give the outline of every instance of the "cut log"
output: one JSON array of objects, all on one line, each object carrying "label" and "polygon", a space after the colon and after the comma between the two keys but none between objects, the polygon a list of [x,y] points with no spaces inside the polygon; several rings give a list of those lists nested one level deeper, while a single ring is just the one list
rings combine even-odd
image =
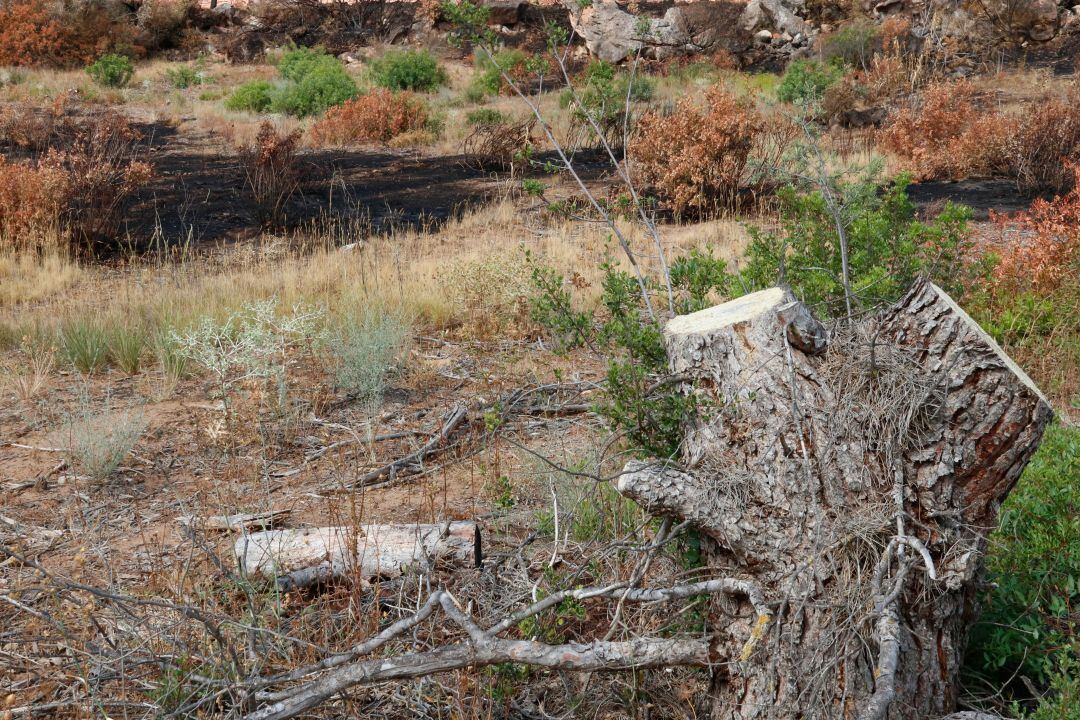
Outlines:
[{"label": "cut log", "polygon": [[362,525],[358,528],[336,527],[272,530],[248,534],[235,541],[234,552],[243,573],[250,575],[259,574],[277,580],[279,588],[286,591],[331,580],[357,580],[365,584],[376,578],[395,577],[414,567],[427,571],[439,563],[462,564],[480,562],[480,531],[476,523],[463,521],[421,525]]},{"label": "cut log", "polygon": [[[957,681],[985,543],[1000,504],[1031,457],[1052,414],[1049,404],[1031,381],[947,294],[923,280],[882,317],[836,328],[831,335],[786,289],[774,288],[668,322],[664,334],[672,373],[689,378],[680,388],[699,400],[685,423],[681,465],[630,462],[617,482],[619,491],[653,512],[692,522],[703,534],[709,562],[717,575],[753,577],[775,604],[774,619],[749,661],[716,669],[712,690],[712,718],[727,720],[755,718],[929,718],[955,711]],[[754,611],[744,605],[741,624],[717,616],[715,657],[736,657]]]}]

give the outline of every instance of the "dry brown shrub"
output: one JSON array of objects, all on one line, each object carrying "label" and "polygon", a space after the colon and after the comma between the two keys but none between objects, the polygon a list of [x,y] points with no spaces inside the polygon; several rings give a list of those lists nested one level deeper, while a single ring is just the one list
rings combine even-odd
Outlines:
[{"label": "dry brown shrub", "polygon": [[151,165],[143,159],[144,155],[139,143],[141,136],[122,115],[110,111],[97,116],[78,132],[67,149],[50,149],[40,162],[44,166],[62,170],[67,175],[71,188],[65,203],[64,222],[73,242],[86,246],[109,245],[115,242],[120,231],[126,202],[152,178],[153,172]]},{"label": "dry brown shrub", "polygon": [[828,87],[822,95],[821,104],[822,113],[826,121],[847,124],[846,120],[867,98],[867,91],[853,76],[849,75]]},{"label": "dry brown shrub", "polygon": [[69,178],[61,169],[29,161],[19,162],[9,162],[0,154],[0,250],[12,250],[21,251],[45,249],[55,242],[60,232],[61,217],[64,206],[63,200],[70,188]]},{"label": "dry brown shrub", "polygon": [[769,168],[777,162],[793,136],[792,130],[783,123],[767,120],[748,102],[740,99],[717,85],[707,90],[704,108],[688,97],[680,101],[672,115],[649,112],[642,117],[630,146],[630,156],[639,179],[652,188],[678,214],[703,214],[734,205],[741,191],[759,187],[761,180],[761,170]]},{"label": "dry brown shrub", "polygon": [[286,203],[299,186],[301,177],[298,149],[301,133],[299,129],[287,134],[279,134],[271,122],[263,121],[254,144],[240,148],[239,154],[246,187],[252,198],[259,221],[265,224],[279,223]]},{"label": "dry brown shrub", "polygon": [[970,132],[971,136],[968,146],[991,145],[990,169],[996,174],[1004,174],[1016,181],[1018,189],[1023,193],[1054,192],[1066,192],[1072,185],[1076,177],[1069,163],[1080,160],[1080,88],[1073,87],[1066,96],[1048,99],[1025,111],[1022,116],[1011,116],[1000,121],[995,132],[975,124]]},{"label": "dry brown shrub", "polygon": [[149,50],[171,47],[176,47],[179,43],[193,5],[190,0],[144,0],[136,13],[136,19],[140,34],[140,43]]},{"label": "dry brown shrub", "polygon": [[411,92],[394,93],[380,88],[360,97],[331,108],[312,126],[310,136],[313,143],[319,146],[339,146],[360,143],[387,143],[399,135],[424,129],[428,122],[429,116],[424,102]]},{"label": "dry brown shrub", "polygon": [[60,23],[50,15],[41,0],[9,0],[0,4],[0,66],[25,66],[52,63],[62,54],[64,47],[64,30]]},{"label": "dry brown shrub", "polygon": [[892,15],[883,20],[879,27],[879,35],[882,47],[885,53],[901,54],[910,46],[912,25],[910,17],[899,15]]},{"label": "dry brown shrub", "polygon": [[1080,272],[1080,165],[1068,164],[1065,171],[1072,177],[1072,191],[1051,201],[1036,199],[1028,211],[1013,218],[993,216],[1004,230],[1012,223],[1021,230],[1007,243],[997,250],[999,261],[994,269],[993,278],[995,290],[1016,293],[1030,290],[1046,297],[1056,292],[1067,282],[1076,283]]},{"label": "dry brown shrub", "polygon": [[123,116],[112,111],[78,121],[60,112],[48,115],[43,129],[37,128],[26,139],[27,145],[45,152],[37,159],[4,166],[7,178],[0,214],[0,244],[33,247],[59,234],[75,245],[87,248],[113,244],[117,238],[127,201],[152,178],[152,167],[143,160],[138,142],[140,137]]},{"label": "dry brown shrub", "polygon": [[909,161],[916,178],[922,180],[953,177],[967,171],[954,155],[952,148],[976,114],[974,102],[975,88],[969,81],[963,80],[956,82],[940,82],[929,85],[922,95],[920,104],[907,107],[896,112],[879,137],[885,149]]},{"label": "dry brown shrub", "polygon": [[883,147],[909,162],[918,179],[959,179],[970,176],[987,175],[1012,178],[1021,192],[1032,193],[1051,191],[1064,192],[1071,186],[1073,175],[1066,165],[1080,158],[1080,89],[1074,87],[1063,97],[1048,97],[1019,112],[982,111],[974,104],[974,90],[969,82],[940,83],[927,87],[919,106],[906,108],[895,114],[880,136]]}]

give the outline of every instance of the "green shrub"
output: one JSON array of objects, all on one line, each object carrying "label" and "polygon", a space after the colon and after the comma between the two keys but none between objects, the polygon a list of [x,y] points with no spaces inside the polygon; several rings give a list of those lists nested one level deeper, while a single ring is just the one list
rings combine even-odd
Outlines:
[{"label": "green shrub", "polygon": [[354,396],[368,407],[370,414],[374,414],[382,398],[387,383],[398,364],[411,335],[411,326],[407,320],[394,314],[385,314],[369,309],[347,312],[332,333],[328,342],[333,360],[332,369],[337,386]]},{"label": "green shrub", "polygon": [[376,84],[391,90],[400,91],[429,92],[435,90],[447,81],[446,74],[432,54],[425,50],[393,50],[371,63],[371,73]]},{"label": "green shrub", "polygon": [[335,61],[335,65],[323,64],[315,66],[297,82],[286,83],[271,93],[270,109],[276,112],[280,112],[300,117],[305,117],[320,114],[329,108],[343,103],[356,97],[359,92],[357,85],[340,64]]},{"label": "green shrub", "polygon": [[487,96],[510,92],[509,86],[502,77],[503,71],[520,87],[547,74],[550,68],[547,59],[541,56],[535,56],[518,49],[505,49],[497,52],[491,57],[483,53],[477,53],[474,57],[474,66],[477,72],[473,79],[467,96],[475,101]]},{"label": "green shrub", "polygon": [[[997,529],[992,533],[986,560],[987,580],[992,584],[981,600],[982,614],[973,628],[966,662],[969,670],[995,687],[1006,685],[1006,692],[1026,699],[1029,694],[1024,678],[1044,689],[1076,668],[1080,657],[1080,613],[1080,429],[1058,425],[1047,429],[1042,444],[1013,491],[1003,504]],[[1058,680],[1058,693],[1071,692],[1074,700],[1079,700],[1077,683]],[[1034,714],[1040,718],[1067,718],[1068,714],[1054,714],[1049,707]]]},{"label": "green shrub", "polygon": [[466,121],[472,125],[488,127],[492,126],[505,124],[509,121],[509,117],[504,113],[492,108],[478,108],[466,114]]},{"label": "green shrub", "polygon": [[[905,193],[909,180],[903,176],[882,193],[872,178],[839,186],[837,193],[848,243],[849,282],[855,306],[870,307],[895,301],[919,274],[926,273],[949,292],[961,295],[969,278],[966,261],[970,252],[969,209],[949,204],[929,223],[916,220],[915,207]],[[779,191],[782,219],[779,231],[765,232],[753,227],[742,279],[751,290],[771,287],[782,281],[825,316],[837,316],[845,310],[840,243],[835,219],[821,191],[801,191],[791,187]]]},{"label": "green shrub", "polygon": [[777,89],[777,96],[780,101],[791,103],[814,103],[820,100],[826,89],[839,80],[843,74],[842,70],[832,65],[810,60],[798,60],[791,63],[787,68]]},{"label": "green shrub", "polygon": [[134,73],[134,68],[131,60],[125,56],[114,54],[107,54],[97,60],[86,68],[87,72],[95,82],[103,86],[117,88],[125,87],[130,81]]},{"label": "green shrub", "polygon": [[588,137],[596,135],[588,119],[595,121],[609,144],[620,144],[629,119],[627,113],[626,102],[646,102],[651,99],[655,91],[655,83],[649,76],[635,75],[632,80],[629,74],[621,72],[611,63],[601,60],[593,60],[584,70],[580,86],[577,90],[578,104],[572,115],[574,124]]},{"label": "green shrub", "polygon": [[840,29],[826,38],[823,43],[821,53],[823,59],[830,63],[840,63],[851,66],[866,69],[869,65],[877,47],[878,37],[878,30],[876,25],[865,21],[856,21]]},{"label": "green shrub", "polygon": [[260,113],[267,111],[270,107],[274,87],[270,82],[263,80],[256,80],[241,85],[226,99],[224,104],[227,109],[234,111],[242,111]]},{"label": "green shrub", "polygon": [[[646,310],[636,277],[618,268],[610,257],[601,267],[604,273],[599,320],[590,312],[577,310],[565,279],[552,268],[534,262],[530,256],[535,294],[529,299],[533,319],[554,333],[564,347],[586,344],[595,349],[604,350],[609,356],[605,391],[596,409],[624,434],[635,449],[652,457],[672,457],[677,453],[681,440],[681,422],[693,408],[694,397],[655,390],[656,379],[667,373],[667,362],[660,328],[645,317]],[[672,286],[677,308],[683,311],[704,307],[708,296],[726,292],[731,280],[723,262],[712,257],[710,252],[695,251],[686,257],[676,258],[672,266]],[[658,294],[664,291],[655,281],[648,281],[649,292]]]},{"label": "green shrub", "polygon": [[295,82],[299,82],[305,77],[319,68],[332,67],[342,67],[340,62],[321,48],[313,48],[299,47],[288,51],[283,54],[277,65],[279,75],[284,79]]},{"label": "green shrub", "polygon": [[205,80],[204,72],[200,67],[188,65],[184,65],[174,68],[167,68],[163,74],[167,82],[173,87],[177,89],[184,89],[203,84]]},{"label": "green shrub", "polygon": [[226,103],[228,109],[261,112],[268,110],[302,117],[320,114],[330,107],[340,104],[357,96],[359,91],[355,81],[350,77],[341,63],[321,49],[297,48],[285,52],[278,64],[278,70],[283,82],[275,86],[265,81],[255,81],[241,86]]}]

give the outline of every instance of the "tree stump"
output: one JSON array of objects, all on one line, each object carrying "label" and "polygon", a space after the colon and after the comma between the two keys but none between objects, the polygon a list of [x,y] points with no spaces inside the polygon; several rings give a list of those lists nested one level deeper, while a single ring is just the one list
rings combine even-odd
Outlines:
[{"label": "tree stump", "polygon": [[[772,615],[759,617],[747,604],[718,603],[711,614],[715,656],[710,715],[717,720],[760,718],[934,718],[955,708],[958,677],[986,542],[1001,503],[1030,459],[1053,412],[1035,385],[949,296],[931,283],[921,280],[896,305],[878,317],[839,325],[830,332],[787,289],[773,288],[668,322],[664,333],[671,371],[687,378],[680,390],[697,398],[695,413],[686,419],[680,463],[629,463],[618,481],[618,490],[653,512],[691,521],[699,531],[715,574],[753,579],[767,593]],[[749,632],[760,637],[752,654],[735,662]]]}]

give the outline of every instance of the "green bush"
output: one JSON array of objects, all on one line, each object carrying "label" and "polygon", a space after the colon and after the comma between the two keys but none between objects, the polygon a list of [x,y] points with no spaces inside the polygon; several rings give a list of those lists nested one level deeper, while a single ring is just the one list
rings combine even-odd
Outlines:
[{"label": "green bush", "polygon": [[814,103],[820,100],[825,91],[842,77],[843,71],[836,66],[810,60],[796,60],[788,66],[777,89],[777,96],[780,101],[791,103]]},{"label": "green bush", "polygon": [[445,84],[447,79],[446,74],[432,54],[425,50],[393,50],[371,63],[372,77],[377,84],[388,89],[398,91],[430,92]]},{"label": "green bush", "polygon": [[[681,439],[681,423],[693,407],[694,397],[656,389],[655,380],[667,373],[667,361],[660,328],[648,320],[638,282],[633,275],[618,268],[610,257],[601,267],[604,273],[599,321],[589,312],[577,310],[565,279],[552,268],[533,262],[530,256],[535,293],[530,300],[533,319],[554,333],[564,347],[584,344],[608,354],[607,381],[597,410],[625,435],[635,449],[652,457],[671,457],[677,454]],[[677,311],[686,312],[704,307],[712,294],[727,294],[731,279],[724,263],[709,252],[693,251],[690,255],[674,259],[672,266],[672,287]],[[647,281],[649,292],[658,295],[665,291],[656,281]]]},{"label": "green bush", "polygon": [[[918,275],[926,273],[949,292],[961,295],[969,278],[966,262],[970,250],[969,209],[949,204],[929,223],[916,220],[915,207],[905,193],[910,180],[903,176],[882,193],[872,177],[839,186],[837,193],[848,243],[848,276],[854,304],[866,308],[895,301]],[[824,316],[839,316],[845,309],[840,243],[834,216],[820,191],[802,191],[789,186],[779,192],[783,222],[777,231],[764,232],[754,227],[741,280],[750,289],[762,289],[783,281]]]},{"label": "green bush", "polygon": [[360,93],[357,85],[338,60],[321,49],[295,48],[284,53],[278,63],[278,72],[284,82],[274,87],[265,81],[257,81],[243,85],[225,105],[230,109],[242,109],[258,112],[269,110],[302,117],[319,114],[329,108],[354,98]]},{"label": "green bush", "polygon": [[224,104],[227,109],[234,111],[244,111],[256,113],[261,113],[266,111],[270,108],[274,87],[270,82],[263,80],[256,80],[241,85],[226,99]]},{"label": "green bush", "polygon": [[855,67],[867,68],[876,50],[878,39],[878,30],[876,25],[865,21],[857,21],[844,27],[827,37],[823,43],[821,53],[824,60],[830,63],[837,62]]},{"label": "green bush", "polygon": [[107,87],[120,88],[126,86],[130,81],[134,73],[134,67],[131,60],[125,56],[114,54],[107,54],[97,60],[86,68],[87,72],[96,83]]},{"label": "green bush", "polygon": [[506,124],[509,120],[508,116],[502,112],[492,108],[478,108],[466,114],[466,119],[469,124],[479,126],[488,127],[497,125]]},{"label": "green bush", "polygon": [[275,90],[271,95],[270,109],[274,111],[302,117],[320,114],[332,106],[339,105],[356,97],[359,93],[357,85],[340,64],[335,61],[335,65],[323,64],[316,65],[298,81],[287,83]]},{"label": "green bush", "polygon": [[279,75],[286,80],[298,82],[318,68],[333,67],[342,67],[340,62],[321,48],[314,48],[298,47],[285,52],[282,56],[277,65]]},{"label": "green bush", "polygon": [[[1080,429],[1058,425],[1047,429],[1040,447],[1016,487],[1003,504],[997,529],[992,533],[985,564],[990,588],[981,599],[982,613],[972,632],[966,661],[968,670],[995,687],[1005,686],[1014,699],[1030,697],[1025,678],[1041,689],[1054,685],[1059,698],[1069,692],[1074,701],[1080,701],[1080,685],[1064,680],[1070,671],[1075,672],[1080,655],[1080,509]],[[1040,718],[1068,718],[1069,714],[1055,714],[1052,699],[1033,716]]]},{"label": "green bush", "polygon": [[177,89],[184,89],[202,84],[205,80],[204,70],[197,66],[184,65],[174,68],[169,68],[164,71],[164,76],[167,82],[173,87]]},{"label": "green bush", "polygon": [[491,57],[483,53],[477,53],[474,57],[474,66],[477,72],[473,79],[467,94],[470,100],[477,101],[485,97],[509,90],[502,76],[503,71],[519,86],[527,86],[534,80],[546,75],[551,70],[547,59],[542,56],[529,54],[519,49],[505,49],[497,52]]}]

